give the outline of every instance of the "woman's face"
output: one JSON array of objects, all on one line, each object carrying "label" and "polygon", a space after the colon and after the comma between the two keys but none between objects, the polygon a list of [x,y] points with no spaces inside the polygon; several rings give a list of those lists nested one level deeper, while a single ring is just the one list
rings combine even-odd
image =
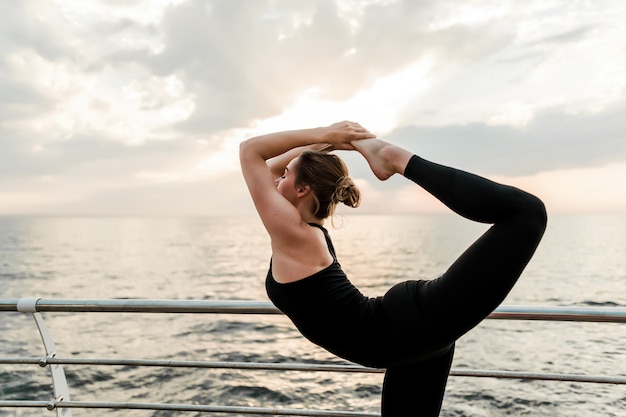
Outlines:
[{"label": "woman's face", "polygon": [[299,162],[299,158],[294,158],[287,166],[284,171],[283,175],[275,180],[276,187],[280,194],[294,205],[297,199],[297,194],[298,188],[295,183],[296,177],[296,172]]}]

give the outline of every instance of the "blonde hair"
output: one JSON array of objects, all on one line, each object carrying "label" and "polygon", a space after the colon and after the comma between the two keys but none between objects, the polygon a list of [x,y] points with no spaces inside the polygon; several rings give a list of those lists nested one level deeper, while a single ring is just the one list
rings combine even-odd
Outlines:
[{"label": "blonde hair", "polygon": [[318,218],[323,219],[333,215],[337,204],[341,203],[354,208],[360,205],[360,191],[349,176],[348,170],[344,162],[337,155],[314,151],[304,151],[299,158],[299,163],[296,170],[296,184],[301,185],[308,185],[313,192],[314,200],[313,215]]}]

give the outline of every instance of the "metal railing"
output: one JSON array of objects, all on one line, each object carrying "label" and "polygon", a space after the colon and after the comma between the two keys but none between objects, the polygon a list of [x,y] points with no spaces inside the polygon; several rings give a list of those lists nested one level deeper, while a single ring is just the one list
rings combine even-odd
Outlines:
[{"label": "metal railing", "polygon": [[[55,397],[48,401],[10,401],[0,400],[0,408],[46,408],[51,411],[56,410],[58,417],[71,417],[71,410],[75,408],[88,409],[133,409],[163,411],[202,412],[241,414],[339,417],[373,417],[379,414],[339,411],[199,405],[150,403],[71,401],[62,365],[119,366],[255,370],[344,372],[361,373],[383,373],[384,370],[352,365],[262,363],[248,362],[172,361],[171,360],[59,358],[51,335],[44,322],[41,312],[71,312],[152,313],[235,314],[283,314],[269,302],[249,301],[155,300],[123,299],[105,300],[75,300],[24,298],[20,299],[0,299],[0,311],[29,313],[33,315],[39,330],[45,350],[45,356],[38,358],[0,358],[0,364],[37,365],[50,368]],[[519,306],[501,306],[490,315],[490,319],[560,321],[626,323],[626,308],[533,307]],[[626,377],[572,374],[520,372],[461,369],[451,369],[450,376],[520,379],[626,385]]]}]

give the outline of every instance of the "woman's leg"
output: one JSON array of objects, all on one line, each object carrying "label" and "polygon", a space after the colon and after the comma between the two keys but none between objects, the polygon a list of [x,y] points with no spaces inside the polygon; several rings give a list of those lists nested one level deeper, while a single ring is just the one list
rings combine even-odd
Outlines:
[{"label": "woman's leg", "polygon": [[[439,358],[426,360],[420,364],[405,363],[412,353],[425,349],[435,351],[453,342],[480,322],[501,303],[513,286],[533,254],[543,234],[546,224],[546,213],[542,202],[534,196],[513,187],[502,185],[469,173],[430,162],[411,154],[405,150],[375,139],[352,142],[355,148],[364,155],[376,176],[383,181],[398,172],[418,184],[458,214],[475,221],[494,224],[491,228],[462,254],[440,278],[427,282],[409,282],[396,285],[385,296],[383,300],[398,342],[398,365],[387,369],[383,391],[383,417],[405,416],[438,416],[452,359],[453,351]],[[393,301],[403,299],[401,306]],[[406,311],[413,312],[407,317]]]},{"label": "woman's leg", "polygon": [[411,154],[405,150],[376,139],[351,142],[353,146],[364,155],[377,177],[383,180],[398,172],[418,184],[458,214],[475,221],[494,224],[491,228],[464,252],[440,278],[416,287],[418,290],[415,297],[420,314],[421,329],[427,328],[431,329],[426,336],[433,346],[444,346],[453,342],[480,322],[500,304],[509,292],[532,256],[543,234],[546,224],[546,213],[542,202],[534,196],[516,188],[499,184],[478,176],[459,170],[430,162]]},{"label": "woman's leg", "polygon": [[448,376],[450,369],[454,352],[454,344],[449,350],[439,357],[424,362],[389,368],[386,371],[383,386],[381,408],[383,417],[435,417],[439,415],[443,399]]},{"label": "woman's leg", "polygon": [[442,276],[421,286],[418,299],[423,313],[430,314],[429,318],[441,326],[438,336],[443,344],[456,339],[479,323],[499,305],[509,293],[534,253],[545,230],[547,218],[543,203],[536,197],[516,188],[499,184],[469,173],[435,164],[414,156],[407,165],[404,175],[424,188],[457,213],[475,221],[494,224],[457,259]]}]

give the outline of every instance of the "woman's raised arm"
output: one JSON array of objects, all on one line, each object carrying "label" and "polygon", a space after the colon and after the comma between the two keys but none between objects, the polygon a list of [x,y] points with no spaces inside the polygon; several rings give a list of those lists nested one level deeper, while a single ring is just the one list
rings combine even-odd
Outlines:
[{"label": "woman's raised arm", "polygon": [[[256,208],[270,235],[274,236],[294,224],[300,224],[302,221],[296,208],[277,191],[275,180],[283,172],[277,172],[280,168],[284,168],[290,160],[298,156],[300,152],[307,147],[320,148],[331,146],[335,149],[352,149],[351,141],[368,138],[375,136],[357,123],[349,122],[339,122],[332,125],[325,127],[277,132],[259,136],[243,141],[240,145],[240,162],[243,175]],[[269,166],[267,161],[272,158],[276,158]]]},{"label": "woman's raised arm", "polygon": [[282,154],[267,161],[270,170],[274,179],[282,175],[289,162],[307,150],[312,150],[322,152],[330,152],[336,149],[332,144],[314,144],[312,145],[302,146],[290,150]]}]

